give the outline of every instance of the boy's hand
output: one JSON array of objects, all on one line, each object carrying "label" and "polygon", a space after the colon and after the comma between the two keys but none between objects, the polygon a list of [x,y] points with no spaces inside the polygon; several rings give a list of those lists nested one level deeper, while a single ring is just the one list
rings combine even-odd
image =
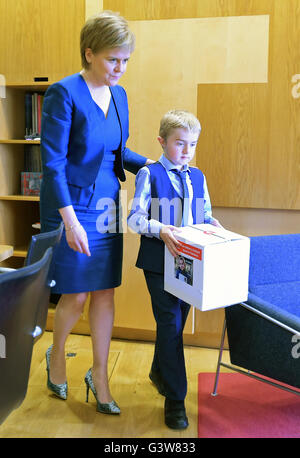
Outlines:
[{"label": "boy's hand", "polygon": [[219,222],[216,218],[211,218],[210,224],[216,227],[218,227],[224,229],[224,228]]},{"label": "boy's hand", "polygon": [[180,229],[180,228],[170,225],[164,225],[160,231],[160,237],[166,245],[170,252],[174,257],[177,257],[180,253],[178,249],[180,246],[180,242],[175,238],[174,233],[182,231]]}]

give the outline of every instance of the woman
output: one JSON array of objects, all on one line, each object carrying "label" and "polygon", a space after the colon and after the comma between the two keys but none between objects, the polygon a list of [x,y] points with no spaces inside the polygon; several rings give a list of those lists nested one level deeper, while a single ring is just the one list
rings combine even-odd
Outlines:
[{"label": "woman", "polygon": [[122,255],[122,235],[119,225],[118,209],[120,182],[125,180],[124,168],[135,173],[145,164],[153,162],[125,148],[128,135],[128,109],[126,92],[117,83],[126,70],[128,60],[134,48],[134,37],[125,19],[115,13],[105,12],[88,19],[81,32],[80,43],[83,70],[52,85],[46,92],[43,105],[41,146],[43,169],[43,178],[40,200],[42,231],[54,230],[63,219],[65,230],[55,255],[55,271],[54,276],[56,283],[53,293],[62,294],[56,309],[54,324],[53,343],[46,353],[49,389],[63,399],[67,398],[65,351],[65,341],[81,314],[90,291],[89,317],[93,351],[93,367],[86,373],[87,394],[91,387],[97,402],[97,410],[104,413],[119,414],[120,410],[110,394],[107,371],[108,356],[114,317],[114,288],[121,284]]}]

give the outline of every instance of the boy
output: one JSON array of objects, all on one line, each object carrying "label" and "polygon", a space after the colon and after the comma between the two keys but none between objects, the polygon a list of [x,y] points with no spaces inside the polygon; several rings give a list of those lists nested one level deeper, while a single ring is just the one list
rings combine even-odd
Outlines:
[{"label": "boy", "polygon": [[188,165],[194,156],[201,129],[198,119],[192,114],[185,111],[174,110],[168,112],[161,120],[158,140],[164,151],[158,162],[141,168],[136,177],[136,189],[132,209],[128,218],[128,226],[141,235],[141,243],[136,266],[143,269],[148,289],[151,297],[153,311],[157,326],[157,330],[154,357],[149,377],[160,393],[165,396],[165,424],[172,429],[185,429],[188,425],[184,402],[187,390],[187,385],[182,336],[190,305],[177,298],[164,290],[164,243],[174,257],[178,256],[180,243],[176,238],[176,232],[180,231],[179,227],[189,224],[209,223],[217,226],[221,225],[212,217],[210,200],[204,175],[199,169]]}]

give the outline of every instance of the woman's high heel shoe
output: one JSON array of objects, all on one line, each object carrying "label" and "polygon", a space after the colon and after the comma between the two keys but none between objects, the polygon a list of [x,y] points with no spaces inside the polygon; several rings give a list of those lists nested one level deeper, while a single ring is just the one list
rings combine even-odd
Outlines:
[{"label": "woman's high heel shoe", "polygon": [[89,393],[89,389],[91,389],[95,397],[97,404],[97,411],[102,413],[109,414],[120,414],[121,412],[119,407],[114,400],[109,403],[102,403],[98,400],[96,390],[93,383],[92,374],[91,369],[89,369],[84,379],[86,384],[87,389],[86,396],[86,402],[88,402]]},{"label": "woman's high heel shoe", "polygon": [[47,385],[48,389],[54,393],[55,395],[64,400],[68,399],[67,398],[68,388],[67,382],[66,382],[62,384],[55,384],[51,382],[50,377],[50,359],[52,347],[52,345],[51,345],[46,352],[46,360],[48,377],[47,380]]}]

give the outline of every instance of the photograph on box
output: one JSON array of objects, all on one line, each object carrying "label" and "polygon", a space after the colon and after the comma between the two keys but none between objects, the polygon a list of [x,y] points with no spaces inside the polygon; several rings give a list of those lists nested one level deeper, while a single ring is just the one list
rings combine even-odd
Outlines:
[{"label": "photograph on box", "polygon": [[174,272],[175,278],[186,283],[187,284],[192,286],[193,284],[193,260],[192,260],[181,255],[176,258],[174,258]]}]

